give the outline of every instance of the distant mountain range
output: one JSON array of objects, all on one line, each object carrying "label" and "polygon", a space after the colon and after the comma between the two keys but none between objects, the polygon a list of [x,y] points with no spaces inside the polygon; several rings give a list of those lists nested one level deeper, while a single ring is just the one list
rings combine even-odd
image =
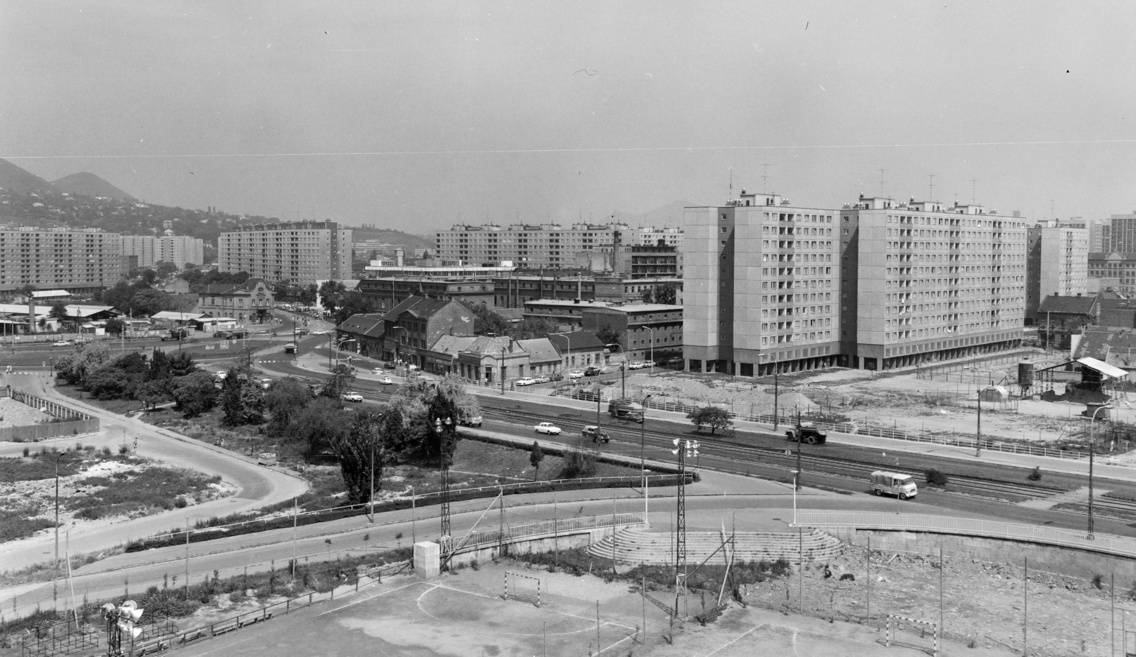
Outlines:
[{"label": "distant mountain range", "polygon": [[121,201],[133,201],[133,197],[115,186],[94,174],[85,172],[70,175],[53,182],[49,182],[5,160],[0,159],[0,188],[19,193],[56,193],[77,194],[85,196],[110,198]]}]

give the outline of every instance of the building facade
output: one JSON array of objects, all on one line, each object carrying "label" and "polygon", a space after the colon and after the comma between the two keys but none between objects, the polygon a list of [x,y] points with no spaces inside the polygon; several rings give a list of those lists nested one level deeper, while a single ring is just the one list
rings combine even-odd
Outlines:
[{"label": "building facade", "polygon": [[420,297],[411,297],[396,306],[384,315],[383,342],[383,359],[403,362],[422,367],[426,364],[426,357],[431,348],[443,335],[458,336],[473,336],[474,315],[472,311],[459,301],[448,299],[432,299]]},{"label": "building facade", "polygon": [[1136,211],[1128,214],[1115,214],[1111,215],[1108,222],[1109,227],[1107,245],[1102,251],[1125,253],[1136,253]]},{"label": "building facade", "polygon": [[749,376],[838,365],[875,370],[1008,348],[1020,343],[1026,302],[1026,228],[1022,218],[999,216],[980,207],[863,197],[839,210],[794,206],[776,194],[744,194],[721,207],[688,208],[684,288],[684,356],[691,371],[717,371]]},{"label": "building facade", "polygon": [[1136,253],[1103,252],[1089,254],[1088,265],[1089,277],[1095,279],[1114,281],[1113,290],[1127,296],[1136,295]]},{"label": "building facade", "polygon": [[25,227],[14,229],[0,229],[0,284],[0,292],[11,292],[28,285],[41,289],[65,289],[72,293],[92,292],[114,285],[123,274],[121,252],[120,235],[113,233],[105,233],[97,229],[69,229],[65,228],[43,229]]},{"label": "building facade", "polygon": [[1036,324],[1037,310],[1041,300],[1048,296],[1076,297],[1087,293],[1090,230],[1051,222],[1027,229],[1027,299],[1025,320],[1027,325]]},{"label": "building facade", "polygon": [[495,266],[507,262],[523,268],[534,269],[542,268],[567,269],[574,266],[577,254],[583,252],[610,252],[618,245],[670,246],[681,252],[684,238],[682,228],[634,228],[620,223],[600,224],[577,223],[570,225],[550,224],[516,224],[505,226],[489,224],[479,226],[459,224],[446,231],[436,233],[437,257],[442,260],[477,266]]},{"label": "building facade", "polygon": [[399,277],[397,278],[380,278],[360,280],[356,289],[366,298],[374,302],[379,310],[387,311],[403,301],[413,296],[418,296],[442,299],[456,299],[464,302],[471,307],[483,304],[492,309],[495,304],[494,283],[488,279],[444,279],[425,277]]},{"label": "building facade", "polygon": [[234,319],[241,323],[264,322],[270,318],[274,303],[272,291],[262,279],[250,278],[241,284],[215,284],[206,286],[198,295],[198,301],[195,312],[213,317],[226,317]]},{"label": "building facade", "polygon": [[583,330],[594,333],[601,332],[605,327],[619,333],[619,352],[625,354],[626,359],[643,361],[668,359],[682,353],[683,341],[683,306],[656,304],[632,304],[605,308],[595,307],[583,309],[581,322]]},{"label": "building facade", "polygon": [[256,225],[238,231],[221,233],[218,240],[218,272],[246,272],[253,276],[271,282],[288,281],[299,284],[309,284],[321,280],[339,280],[351,278],[352,244],[352,231],[330,221],[302,222]]},{"label": "building facade", "polygon": [[182,269],[188,264],[200,265],[204,263],[204,244],[202,239],[175,235],[171,231],[160,237],[152,236],[120,236],[122,256],[138,256],[137,267],[152,267],[158,262],[169,262]]}]

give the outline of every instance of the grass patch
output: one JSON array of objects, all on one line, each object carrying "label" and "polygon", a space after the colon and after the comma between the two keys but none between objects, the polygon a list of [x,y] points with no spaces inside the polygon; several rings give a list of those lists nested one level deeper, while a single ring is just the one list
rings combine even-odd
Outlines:
[{"label": "grass patch", "polygon": [[56,474],[56,462],[58,457],[58,473],[60,477],[76,474],[87,460],[100,460],[101,456],[94,452],[72,451],[59,452],[42,448],[30,452],[28,457],[0,458],[0,483],[12,483],[20,481],[32,481],[54,478]]},{"label": "grass patch", "polygon": [[208,477],[190,471],[161,467],[153,467],[142,470],[124,471],[109,477],[99,476],[83,478],[78,482],[98,489],[79,497],[74,497],[67,501],[67,508],[76,512],[76,517],[83,519],[96,519],[107,516],[126,514],[156,508],[167,510],[175,508],[179,497],[187,496],[192,497],[210,484],[221,482],[220,477]]},{"label": "grass patch", "polygon": [[15,540],[30,536],[41,530],[54,526],[54,521],[46,518],[37,517],[39,509],[31,505],[11,510],[0,510],[0,542]]},{"label": "grass patch", "polygon": [[77,386],[63,385],[63,379],[56,379],[57,385],[55,389],[69,398],[76,399],[114,413],[124,415],[137,411],[143,410],[143,404],[140,400],[118,399],[96,399],[89,393],[82,390]]}]

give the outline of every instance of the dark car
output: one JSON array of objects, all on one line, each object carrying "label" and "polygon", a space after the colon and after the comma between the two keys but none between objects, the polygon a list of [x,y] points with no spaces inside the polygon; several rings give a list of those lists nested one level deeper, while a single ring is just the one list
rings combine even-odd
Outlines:
[{"label": "dark car", "polygon": [[601,442],[606,443],[610,442],[610,437],[608,433],[596,425],[587,425],[583,428],[582,433],[583,437],[597,443]]},{"label": "dark car", "polygon": [[584,374],[586,376],[599,376],[602,372],[602,368],[594,366],[589,366],[585,369]]}]

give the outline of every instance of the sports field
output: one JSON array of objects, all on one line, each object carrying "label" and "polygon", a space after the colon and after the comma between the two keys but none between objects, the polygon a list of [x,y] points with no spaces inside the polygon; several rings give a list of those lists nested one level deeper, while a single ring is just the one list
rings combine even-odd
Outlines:
[{"label": "sports field", "polygon": [[[857,624],[835,623],[751,607],[739,609],[734,605],[716,622],[704,627],[692,620],[670,632],[667,616],[628,587],[626,582],[605,583],[599,576],[577,576],[528,569],[521,563],[504,563],[425,580],[412,575],[395,577],[362,589],[359,593],[193,645],[177,652],[187,657],[238,655],[433,657],[450,656],[537,657],[563,656],[740,657],[756,654],[821,655],[832,657],[912,657],[929,653],[932,641],[912,635],[901,637],[906,645],[883,646],[884,633]],[[503,599],[506,571],[523,573],[540,581],[540,607],[535,605],[535,582],[518,577],[518,598]],[[992,657],[1011,653],[983,648],[971,649],[948,645],[948,654],[965,652],[969,657]],[[687,605],[692,616],[701,605],[701,597],[691,596]]]}]

